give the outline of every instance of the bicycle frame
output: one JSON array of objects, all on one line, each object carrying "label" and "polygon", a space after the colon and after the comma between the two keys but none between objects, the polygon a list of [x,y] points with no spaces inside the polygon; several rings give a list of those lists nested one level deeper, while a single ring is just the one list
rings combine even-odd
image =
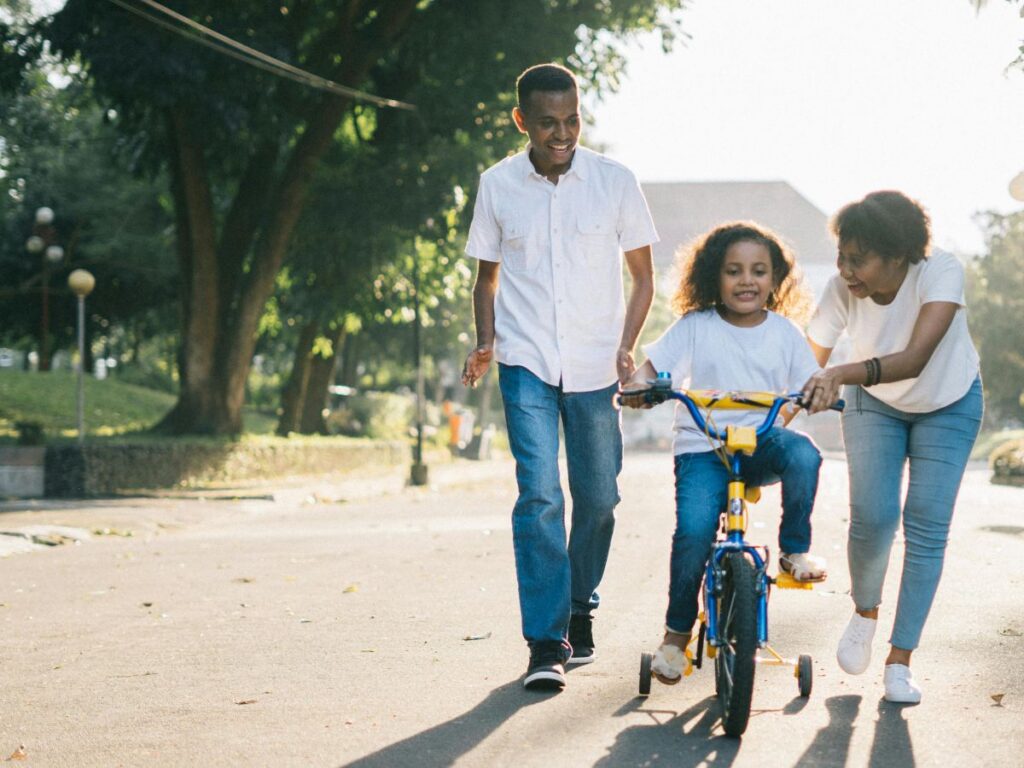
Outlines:
[{"label": "bicycle frame", "polygon": [[[743,551],[753,560],[756,569],[757,619],[757,640],[759,648],[765,648],[768,640],[767,602],[770,586],[767,570],[768,554],[767,546],[757,547],[745,541],[747,519],[746,484],[740,469],[741,451],[729,451],[730,475],[725,520],[725,538],[715,542],[706,569],[704,584],[704,597],[707,643],[714,648],[718,646],[718,620],[715,597],[721,592],[722,559],[728,552]],[[783,405],[799,400],[800,393],[781,396],[770,393],[729,393],[705,391],[688,391],[663,390],[666,399],[678,400],[686,407],[698,428],[710,437],[728,444],[728,435],[708,425],[699,408],[746,409],[767,409],[766,417],[754,432],[758,439],[773,427]]]}]

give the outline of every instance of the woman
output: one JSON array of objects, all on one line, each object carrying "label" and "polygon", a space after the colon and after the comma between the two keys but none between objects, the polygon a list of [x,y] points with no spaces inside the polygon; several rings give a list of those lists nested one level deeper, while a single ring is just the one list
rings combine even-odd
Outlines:
[{"label": "woman", "polygon": [[[981,422],[983,401],[977,354],[968,332],[964,295],[964,269],[954,256],[934,250],[929,256],[930,220],[919,204],[899,192],[881,190],[843,208],[830,223],[838,242],[838,274],[832,278],[808,328],[808,339],[823,369],[844,329],[852,341],[852,362],[827,368],[810,378],[804,388],[812,413],[823,410],[842,393],[847,405],[842,420],[850,480],[850,523],[848,552],[855,611],[840,641],[836,659],[846,672],[859,675],[868,668],[891,546],[902,514],[905,556],[894,625],[884,672],[886,700],[917,704],[922,694],[909,669],[940,578],[951,517],[962,476]],[[909,489],[901,510],[902,475],[909,460]]]}]

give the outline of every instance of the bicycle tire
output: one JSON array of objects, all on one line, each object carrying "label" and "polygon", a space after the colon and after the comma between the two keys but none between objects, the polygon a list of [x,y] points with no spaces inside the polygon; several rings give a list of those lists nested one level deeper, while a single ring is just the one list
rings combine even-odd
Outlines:
[{"label": "bicycle tire", "polygon": [[757,646],[757,601],[755,591],[755,568],[743,553],[734,552],[726,555],[724,559],[722,592],[718,602],[718,645],[715,661],[716,687],[720,704],[723,729],[728,736],[739,737],[745,732],[749,719],[754,680]]},{"label": "bicycle tire", "polygon": [[641,656],[638,691],[641,696],[646,696],[650,694],[651,690],[652,672],[653,654],[644,651]]}]

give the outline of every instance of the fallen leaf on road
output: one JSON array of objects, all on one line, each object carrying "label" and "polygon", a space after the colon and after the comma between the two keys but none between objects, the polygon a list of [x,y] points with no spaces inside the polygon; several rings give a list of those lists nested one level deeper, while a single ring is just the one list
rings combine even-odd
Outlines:
[{"label": "fallen leaf on road", "polygon": [[249,699],[245,700],[235,701],[235,705],[247,705],[257,703],[257,699]]},{"label": "fallen leaf on road", "polygon": [[153,602],[143,602],[142,604],[141,602],[141,607],[145,607],[148,608],[153,606]]},{"label": "fallen leaf on road", "polygon": [[359,588],[358,584],[351,584],[343,590],[343,593],[353,593],[357,592]]},{"label": "fallen leaf on road", "polygon": [[107,528],[96,528],[92,530],[92,534],[99,536],[110,536],[129,537],[133,537],[134,533],[130,530],[125,529]]},{"label": "fallen leaf on road", "polygon": [[462,638],[465,641],[474,641],[490,639],[493,633],[489,631],[485,634],[481,635],[468,635]]},{"label": "fallen leaf on road", "polygon": [[235,583],[251,583],[255,580],[250,577],[240,577],[232,580]]},{"label": "fallen leaf on road", "polygon": [[5,760],[8,761],[22,761],[27,759],[27,753],[25,749],[24,745],[19,745],[17,749]]},{"label": "fallen leaf on road", "polygon": [[990,697],[995,703],[995,707],[996,706],[1002,707],[1002,701],[1006,693],[998,693],[996,694],[991,694]]},{"label": "fallen leaf on road", "polygon": [[1012,628],[1005,628],[1007,629],[1000,630],[999,634],[1003,636],[1014,637],[1019,637],[1024,636],[1022,632]]}]

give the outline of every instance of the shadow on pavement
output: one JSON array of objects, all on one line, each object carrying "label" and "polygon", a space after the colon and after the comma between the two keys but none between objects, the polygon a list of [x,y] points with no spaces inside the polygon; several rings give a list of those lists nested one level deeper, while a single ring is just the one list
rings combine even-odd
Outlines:
[{"label": "shadow on pavement", "polygon": [[853,731],[853,724],[856,719],[861,701],[861,695],[843,695],[828,698],[824,702],[829,718],[829,723],[819,730],[811,743],[794,765],[794,768],[812,768],[816,766],[844,766],[846,762]]},{"label": "shadow on pavement", "polygon": [[478,745],[520,709],[549,700],[558,693],[541,694],[524,691],[521,680],[517,679],[492,690],[485,699],[464,714],[351,762],[343,764],[340,768],[393,768],[397,766],[414,766],[425,768],[438,768],[451,765]]},{"label": "shadow on pavement", "polygon": [[879,718],[876,723],[875,732],[868,764],[869,768],[913,768],[915,761],[907,722],[903,715],[903,711],[908,706],[889,702],[882,699],[878,705]]},{"label": "shadow on pavement", "polygon": [[620,732],[607,755],[595,763],[595,768],[617,768],[631,766],[669,765],[681,768],[694,768],[698,766],[728,766],[733,763],[740,748],[740,740],[712,733],[719,720],[718,701],[711,695],[684,711],[646,709],[641,706],[647,699],[637,697],[616,712],[617,717],[636,713],[649,715],[652,723],[632,726]]}]

